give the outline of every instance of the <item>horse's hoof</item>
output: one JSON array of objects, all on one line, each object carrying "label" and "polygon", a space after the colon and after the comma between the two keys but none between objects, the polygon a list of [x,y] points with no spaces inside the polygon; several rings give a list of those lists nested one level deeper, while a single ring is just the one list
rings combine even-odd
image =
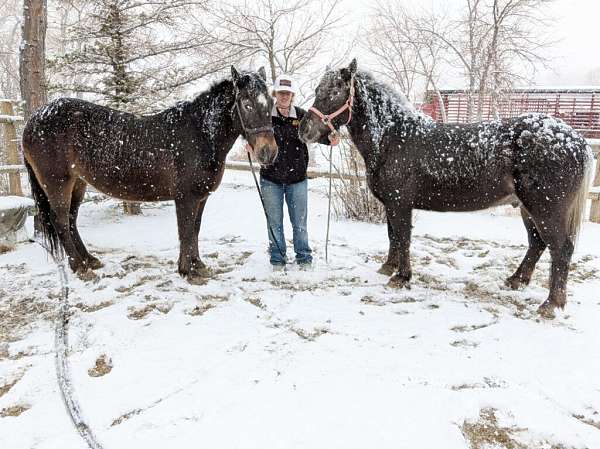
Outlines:
[{"label": "horse's hoof", "polygon": [[553,303],[548,300],[546,300],[538,309],[538,314],[543,318],[551,320],[555,318],[556,316],[554,311],[557,306]]},{"label": "horse's hoof", "polygon": [[410,289],[409,279],[404,279],[397,275],[393,275],[390,279],[387,284],[388,287],[397,289],[404,288]]},{"label": "horse's hoof", "polygon": [[77,277],[83,281],[94,281],[98,279],[98,278],[97,274],[92,271],[91,269],[87,268],[81,268],[76,271],[76,273]]},{"label": "horse's hoof", "polygon": [[104,267],[104,264],[98,259],[94,257],[92,258],[87,260],[86,262],[86,266],[92,270],[95,270],[100,269]]},{"label": "horse's hoof", "polygon": [[529,281],[521,278],[517,276],[511,276],[505,280],[505,285],[513,290],[518,290],[528,285]]},{"label": "horse's hoof", "polygon": [[185,277],[187,281],[187,282],[193,285],[204,285],[208,282],[209,278],[205,276],[203,276],[196,274],[190,274],[186,276]]},{"label": "horse's hoof", "polygon": [[387,276],[392,276],[396,270],[397,267],[394,267],[393,265],[386,263],[384,263],[377,271],[377,273]]},{"label": "horse's hoof", "polygon": [[204,264],[200,262],[201,263],[194,264],[193,268],[188,272],[181,272],[180,270],[180,275],[186,279],[190,283],[196,285],[202,285],[206,284],[208,280],[212,277],[212,270]]},{"label": "horse's hoof", "polygon": [[211,268],[202,263],[201,265],[198,265],[193,268],[191,272],[194,275],[201,277],[207,278],[212,276],[213,272]]}]

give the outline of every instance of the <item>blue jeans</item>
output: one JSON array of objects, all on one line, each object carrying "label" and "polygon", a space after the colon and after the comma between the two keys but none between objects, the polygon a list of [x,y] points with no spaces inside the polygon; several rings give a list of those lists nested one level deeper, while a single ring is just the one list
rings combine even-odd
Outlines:
[{"label": "blue jeans", "polygon": [[274,265],[282,265],[287,262],[283,220],[283,208],[284,198],[288,208],[288,212],[293,230],[293,242],[297,264],[307,264],[312,262],[311,248],[309,247],[307,227],[307,180],[292,184],[283,184],[275,183],[261,177],[260,182],[267,214],[267,224],[272,230],[278,244],[276,244],[268,228],[270,262]]}]

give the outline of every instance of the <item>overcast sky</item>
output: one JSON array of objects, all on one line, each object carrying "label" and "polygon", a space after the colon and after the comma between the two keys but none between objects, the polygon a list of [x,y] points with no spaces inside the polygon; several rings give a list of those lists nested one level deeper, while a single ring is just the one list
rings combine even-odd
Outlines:
[{"label": "overcast sky", "polygon": [[556,37],[561,41],[553,48],[548,51],[554,57],[556,74],[546,70],[539,75],[539,82],[547,84],[589,84],[587,77],[590,70],[600,67],[600,0],[558,0],[550,12],[557,20],[555,29]]},{"label": "overcast sky", "polygon": [[[535,85],[589,85],[588,74],[593,68],[600,68],[600,0],[556,0],[553,5],[548,7],[547,14],[556,21],[551,32],[551,37],[559,42],[547,49],[547,55],[552,58],[552,69],[541,68],[535,77]],[[360,0],[347,0],[350,13],[348,17],[350,24],[347,31],[352,32],[364,21],[364,17],[376,2]],[[402,0],[406,3],[422,6],[432,4],[438,7],[459,9],[465,0]],[[449,81],[451,85],[462,81]],[[464,87],[455,85],[443,87]]]}]

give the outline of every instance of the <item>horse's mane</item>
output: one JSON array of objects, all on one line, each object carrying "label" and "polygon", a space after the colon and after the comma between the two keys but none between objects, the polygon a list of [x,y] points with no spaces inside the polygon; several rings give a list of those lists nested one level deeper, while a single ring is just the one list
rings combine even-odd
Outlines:
[{"label": "horse's mane", "polygon": [[206,106],[210,104],[211,100],[220,97],[231,89],[233,83],[231,79],[225,78],[212,83],[209,88],[205,90],[192,99],[179,101],[173,106],[161,112],[168,117],[176,117],[186,113],[195,112],[203,112],[206,110]]},{"label": "horse's mane", "polygon": [[193,101],[200,101],[204,98],[218,96],[226,92],[233,85],[233,81],[229,78],[225,78],[214,82],[210,85],[209,89],[199,94]]},{"label": "horse's mane", "polygon": [[[226,104],[216,104],[215,100],[221,98],[226,94],[233,91],[233,81],[229,78],[225,78],[212,83],[209,88],[197,95],[194,99],[187,101],[179,101],[172,107],[162,112],[169,116],[178,115],[187,112],[193,112],[203,114],[207,112],[217,110],[221,110]],[[240,74],[240,80],[239,85],[240,89],[248,88],[255,89],[261,83],[266,86],[266,83],[252,72],[242,71]]]},{"label": "horse's mane", "polygon": [[386,83],[375,79],[371,73],[364,71],[357,71],[357,79],[365,87],[369,97],[373,100],[379,99],[381,104],[391,107],[391,109],[401,111],[411,111],[416,113],[417,111],[404,94],[401,93],[394,89]]},{"label": "horse's mane", "polygon": [[357,92],[364,100],[364,111],[371,134],[373,145],[378,149],[381,139],[387,130],[394,126],[411,127],[417,126],[425,128],[431,126],[433,120],[415,108],[404,95],[385,83],[375,79],[370,73],[363,71],[358,71],[355,80]]}]

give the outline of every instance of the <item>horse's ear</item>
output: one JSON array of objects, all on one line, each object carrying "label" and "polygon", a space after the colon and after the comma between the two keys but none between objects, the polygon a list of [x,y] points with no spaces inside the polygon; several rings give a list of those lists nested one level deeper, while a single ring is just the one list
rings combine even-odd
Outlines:
[{"label": "horse's ear", "polygon": [[238,84],[240,77],[239,73],[232,64],[231,69],[231,73],[234,84]]},{"label": "horse's ear", "polygon": [[265,70],[264,66],[263,66],[259,68],[258,73],[263,80],[266,81],[267,79],[266,71]]},{"label": "horse's ear", "polygon": [[357,69],[357,61],[354,57],[349,66],[349,70],[352,75],[353,75],[356,73]]},{"label": "horse's ear", "polygon": [[342,77],[346,82],[350,82],[350,81],[356,73],[357,71],[357,62],[355,57],[351,62],[349,66],[346,68],[342,68],[340,72],[341,72]]}]

